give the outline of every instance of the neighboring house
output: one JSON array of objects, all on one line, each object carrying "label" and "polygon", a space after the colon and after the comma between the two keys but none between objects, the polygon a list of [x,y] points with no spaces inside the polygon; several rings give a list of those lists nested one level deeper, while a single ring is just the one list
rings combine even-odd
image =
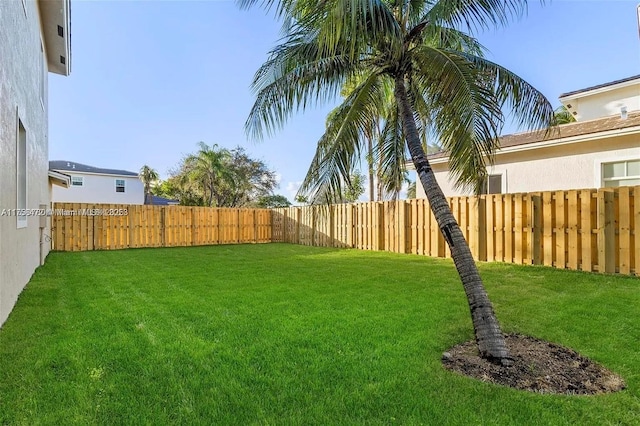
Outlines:
[{"label": "neighboring house", "polygon": [[170,205],[179,205],[179,200],[175,200],[162,197],[154,195],[151,195],[151,199],[147,201],[150,201],[144,204],[151,205],[165,206]]},{"label": "neighboring house", "polygon": [[2,0],[0,4],[0,178],[2,185],[0,192],[0,326],[4,323],[16,302],[17,298],[35,270],[43,261],[49,251],[47,237],[50,233],[50,220],[37,209],[48,209],[50,205],[50,184],[65,185],[68,181],[63,174],[48,174],[48,72],[64,75],[70,74],[71,51],[70,46],[70,0],[33,1],[29,0],[12,1]]},{"label": "neighboring house", "polygon": [[69,189],[53,188],[52,202],[85,203],[124,204],[144,204],[144,187],[137,173],[123,170],[99,168],[69,161],[49,161],[49,170],[63,173],[69,175],[71,179],[71,185]]},{"label": "neighboring house", "polygon": [[[493,166],[488,168],[489,177],[486,187],[486,193],[512,193],[625,186],[640,185],[640,75],[560,95],[560,100],[575,117],[577,122],[559,126],[547,135],[543,132],[532,132],[509,135],[500,138],[501,147],[496,153]],[[469,195],[469,191],[460,191],[449,178],[447,154],[439,153],[428,157],[445,196]],[[417,198],[424,198],[425,194],[421,185],[417,185]]]}]

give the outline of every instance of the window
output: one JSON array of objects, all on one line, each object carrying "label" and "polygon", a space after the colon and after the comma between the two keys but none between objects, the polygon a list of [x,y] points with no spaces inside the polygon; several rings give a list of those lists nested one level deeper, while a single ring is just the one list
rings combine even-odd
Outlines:
[{"label": "window", "polygon": [[83,177],[73,176],[71,178],[71,182],[72,186],[83,186]]},{"label": "window", "polygon": [[606,163],[602,165],[603,187],[615,187],[640,185],[640,159],[636,160],[633,160],[610,163]]},{"label": "window", "polygon": [[115,182],[115,188],[116,192],[124,193],[125,191],[125,180],[123,179],[116,179]]},{"label": "window", "polygon": [[[21,120],[18,117],[18,128],[16,156],[16,163],[17,179],[16,183],[17,197],[17,203],[16,208],[19,210],[27,210],[27,137],[26,130]],[[27,226],[27,217],[25,212],[25,215],[17,215],[17,228],[23,228]]]},{"label": "window", "polygon": [[486,181],[481,190],[480,194],[498,194],[502,193],[502,174],[494,174],[488,176]]}]

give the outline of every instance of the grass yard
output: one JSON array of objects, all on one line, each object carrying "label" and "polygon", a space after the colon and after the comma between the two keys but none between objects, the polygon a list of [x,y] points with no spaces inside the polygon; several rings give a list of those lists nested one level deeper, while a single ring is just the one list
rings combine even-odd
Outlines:
[{"label": "grass yard", "polygon": [[629,388],[617,394],[582,397],[539,395],[483,383],[446,371],[440,364],[441,353],[453,345],[472,338],[470,315],[452,261],[407,255],[271,244],[50,254],[46,265],[36,272],[0,333],[0,424],[462,424],[594,424],[640,424],[640,279],[499,264],[481,264],[481,271],[505,332],[528,334],[571,347],[623,376]]}]

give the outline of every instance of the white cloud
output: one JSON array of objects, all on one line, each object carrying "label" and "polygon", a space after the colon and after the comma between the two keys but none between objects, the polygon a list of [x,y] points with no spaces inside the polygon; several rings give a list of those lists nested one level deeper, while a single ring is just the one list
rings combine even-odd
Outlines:
[{"label": "white cloud", "polygon": [[288,182],[285,189],[286,189],[287,197],[290,201],[294,202],[296,194],[302,183],[302,181],[296,181],[292,182]]}]

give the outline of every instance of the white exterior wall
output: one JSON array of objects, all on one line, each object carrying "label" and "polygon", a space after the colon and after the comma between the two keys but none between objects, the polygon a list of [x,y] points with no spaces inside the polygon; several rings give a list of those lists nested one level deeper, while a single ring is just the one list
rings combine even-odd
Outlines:
[{"label": "white exterior wall", "polygon": [[640,84],[634,86],[626,87],[592,95],[581,99],[577,99],[577,105],[578,115],[576,118],[580,121],[595,119],[607,116],[619,114],[622,107],[626,106],[628,112],[640,110]]},{"label": "white exterior wall", "polygon": [[[37,209],[41,203],[49,206],[48,175],[47,113],[47,95],[46,78],[42,78],[47,63],[41,52],[41,27],[37,2],[31,1],[9,1],[0,1],[0,180],[2,184],[0,191],[0,209],[15,209],[17,205],[17,168],[16,164],[17,138],[17,116],[22,122],[27,134],[27,208]],[[40,217],[27,217],[27,227],[17,228],[17,219],[13,216],[0,216],[0,326],[5,322],[19,295],[43,257],[49,252],[48,244],[41,245]],[[50,233],[47,219],[47,225],[43,231],[46,235]],[[41,81],[46,87],[40,87]],[[41,92],[44,96],[41,102]]]},{"label": "white exterior wall", "polygon": [[628,112],[640,110],[640,82],[632,85],[603,91],[585,95],[578,94],[573,97],[561,98],[564,105],[571,105],[570,110],[578,112],[575,116],[578,121],[583,121],[595,119],[613,115],[619,115],[623,106],[626,107]]},{"label": "white exterior wall", "polygon": [[[540,148],[534,150],[514,152],[496,155],[494,167],[488,170],[490,174],[502,174],[502,193],[514,193],[593,188],[602,187],[602,163],[636,159],[640,159],[640,134],[623,136],[552,147]],[[470,195],[470,191],[461,191],[456,189],[450,180],[447,165],[434,162],[433,167],[438,182],[446,197]],[[425,193],[421,185],[417,185],[417,198],[425,198]]]},{"label": "white exterior wall", "polygon": [[[75,173],[64,169],[59,171],[73,177],[84,177],[83,186],[75,186],[71,185],[68,189],[57,186],[53,187],[52,198],[52,202],[93,203],[122,204],[144,204],[144,188],[143,184],[139,178],[135,176],[124,176],[84,173]],[[116,179],[120,179],[125,180],[125,193],[116,192],[115,187],[115,183]]]}]

